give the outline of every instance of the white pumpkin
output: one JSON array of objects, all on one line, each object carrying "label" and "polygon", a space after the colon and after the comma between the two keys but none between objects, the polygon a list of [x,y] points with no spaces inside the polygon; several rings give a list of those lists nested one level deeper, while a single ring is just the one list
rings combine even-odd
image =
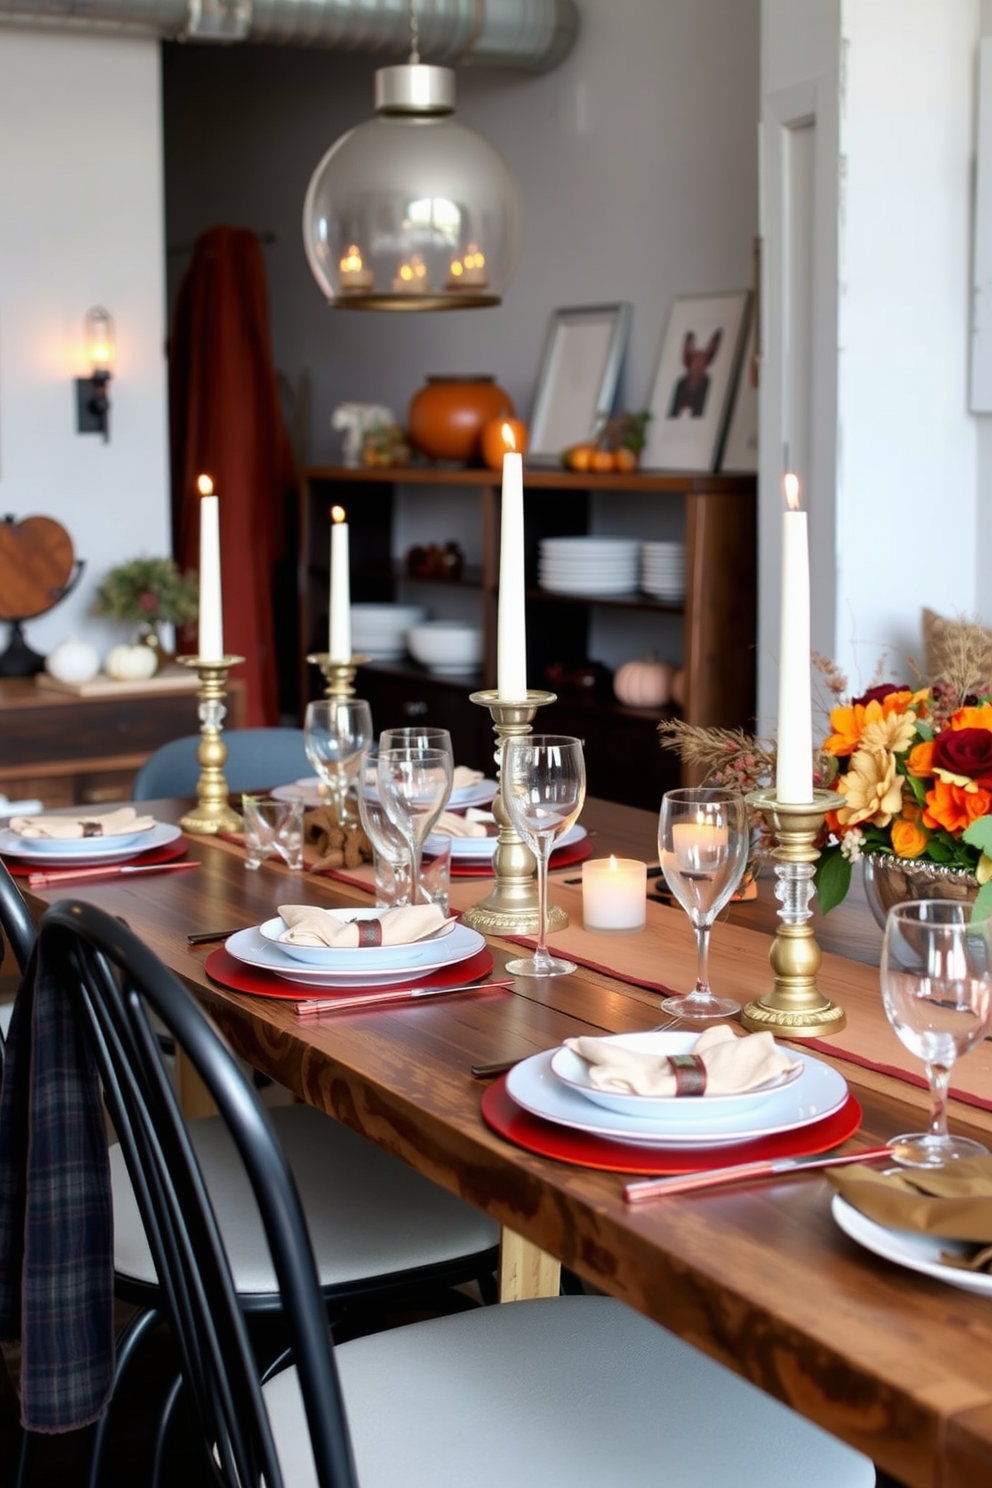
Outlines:
[{"label": "white pumpkin", "polygon": [[112,648],[104,659],[104,670],[111,679],[119,681],[137,681],[149,679],[155,672],[157,665],[157,657],[152,647],[142,644],[122,644]]},{"label": "white pumpkin", "polygon": [[99,671],[99,654],[89,643],[71,636],[55,647],[46,659],[45,670],[55,679],[65,683],[81,683],[91,680]]},{"label": "white pumpkin", "polygon": [[646,709],[663,707],[670,700],[672,679],[676,669],[672,663],[660,661],[654,657],[625,662],[616,672],[613,682],[614,693],[618,700],[628,707]]}]

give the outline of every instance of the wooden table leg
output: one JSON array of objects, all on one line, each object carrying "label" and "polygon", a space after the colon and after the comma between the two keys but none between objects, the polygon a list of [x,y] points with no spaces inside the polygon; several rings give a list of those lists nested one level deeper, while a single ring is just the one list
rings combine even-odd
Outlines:
[{"label": "wooden table leg", "polygon": [[560,1288],[560,1262],[515,1232],[503,1226],[501,1236],[498,1282],[500,1302],[505,1302],[537,1297],[558,1296]]},{"label": "wooden table leg", "polygon": [[216,1106],[196,1071],[182,1050],[177,1048],[175,1057],[176,1069],[176,1077],[180,1108],[184,1116],[189,1120],[216,1114]]}]

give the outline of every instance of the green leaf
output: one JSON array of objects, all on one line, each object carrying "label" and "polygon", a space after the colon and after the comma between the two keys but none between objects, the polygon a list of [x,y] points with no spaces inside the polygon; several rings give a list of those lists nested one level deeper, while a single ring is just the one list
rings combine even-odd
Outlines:
[{"label": "green leaf", "polygon": [[992,815],[986,815],[972,822],[962,835],[965,842],[992,856]]},{"label": "green leaf", "polygon": [[980,888],[972,907],[971,920],[979,920],[987,918],[992,911],[992,879]]},{"label": "green leaf", "polygon": [[838,850],[828,851],[823,853],[817,863],[814,879],[822,913],[826,913],[843,901],[850,887],[852,870],[850,861]]}]

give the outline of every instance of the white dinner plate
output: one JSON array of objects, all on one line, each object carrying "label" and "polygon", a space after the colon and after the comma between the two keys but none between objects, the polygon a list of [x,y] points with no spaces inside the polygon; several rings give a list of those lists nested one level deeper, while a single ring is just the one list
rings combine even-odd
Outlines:
[{"label": "white dinner plate", "polygon": [[967,1271],[942,1263],[939,1258],[942,1252],[966,1253],[971,1247],[966,1244],[920,1233],[881,1226],[864,1215],[836,1193],[831,1201],[831,1212],[835,1221],[848,1237],[875,1254],[894,1263],[964,1290],[986,1296],[992,1296],[992,1274]]},{"label": "white dinner plate", "polygon": [[[396,956],[407,962],[411,951],[447,938],[454,930],[454,922],[448,921],[442,926],[436,935],[389,946],[353,947],[346,948],[323,945],[298,944],[284,939],[288,926],[280,915],[263,922],[257,929],[264,940],[286,954],[290,959],[307,967],[322,969],[339,969],[342,957],[353,960],[357,966],[368,966],[370,956],[375,957],[374,969],[379,969],[378,960],[383,956],[387,961]],[[341,926],[354,921],[381,920],[389,911],[386,907],[352,908],[327,909],[327,914]]]},{"label": "white dinner plate", "polygon": [[[491,860],[495,852],[498,838],[495,834],[487,837],[451,837],[451,856],[453,861],[485,863]],[[553,851],[580,841],[587,836],[586,828],[577,823],[563,834],[553,845]]]},{"label": "white dinner plate", "polygon": [[147,851],[167,845],[181,836],[181,829],[173,824],[157,823],[148,830],[123,838],[91,838],[52,843],[40,854],[36,840],[23,838],[8,829],[0,830],[0,855],[21,861],[38,863],[48,867],[75,866],[83,859],[89,864],[110,864],[125,861]]},{"label": "white dinner plate", "polygon": [[[307,808],[315,808],[326,803],[326,798],[320,794],[318,777],[307,777],[288,784],[275,787],[269,793],[273,798],[288,801],[301,800]],[[494,780],[485,778],[469,786],[452,792],[447,808],[459,810],[488,805],[494,798],[499,784]]]},{"label": "white dinner plate", "polygon": [[586,582],[577,583],[558,580],[539,580],[539,587],[547,592],[571,595],[618,595],[636,593],[638,586],[636,576],[632,575],[629,580],[617,583],[590,579]]},{"label": "white dinner plate", "polygon": [[225,941],[225,948],[237,960],[244,964],[275,973],[285,980],[313,985],[373,987],[395,982],[419,980],[441,967],[456,964],[477,954],[485,945],[484,937],[467,926],[457,923],[452,933],[441,940],[424,942],[412,946],[357,949],[337,952],[342,961],[333,969],[308,967],[291,959],[286,953],[264,939],[257,926],[237,932]]},{"label": "white dinner plate", "polygon": [[[625,1115],[657,1120],[678,1121],[686,1112],[688,1102],[689,1114],[717,1118],[729,1114],[738,1115],[757,1108],[802,1076],[805,1066],[797,1060],[796,1067],[762,1086],[743,1092],[694,1098],[685,1096],[653,1097],[626,1092],[600,1089],[592,1084],[589,1064],[579,1055],[564,1046],[554,1052],[551,1069],[562,1082],[599,1107]],[[618,1036],[613,1041],[619,1048],[661,1056],[690,1053],[699,1035],[691,1032],[676,1033],[647,1032]]]},{"label": "white dinner plate", "polygon": [[512,1068],[507,1077],[507,1092],[523,1109],[553,1123],[610,1139],[651,1147],[725,1147],[811,1125],[842,1107],[849,1093],[845,1079],[831,1067],[801,1052],[796,1055],[806,1066],[801,1080],[779,1092],[761,1108],[736,1118],[728,1115],[706,1120],[687,1112],[671,1122],[623,1116],[597,1107],[559,1080],[551,1068],[554,1049],[528,1058]]}]

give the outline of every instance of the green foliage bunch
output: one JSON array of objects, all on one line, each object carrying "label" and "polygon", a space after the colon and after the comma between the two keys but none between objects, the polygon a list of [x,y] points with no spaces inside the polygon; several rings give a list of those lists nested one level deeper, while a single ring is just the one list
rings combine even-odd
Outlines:
[{"label": "green foliage bunch", "polygon": [[172,558],[141,557],[131,560],[110,570],[97,590],[92,608],[95,615],[118,621],[153,625],[159,622],[167,622],[181,627],[196,618],[198,610],[198,585],[195,573],[183,574]]}]

